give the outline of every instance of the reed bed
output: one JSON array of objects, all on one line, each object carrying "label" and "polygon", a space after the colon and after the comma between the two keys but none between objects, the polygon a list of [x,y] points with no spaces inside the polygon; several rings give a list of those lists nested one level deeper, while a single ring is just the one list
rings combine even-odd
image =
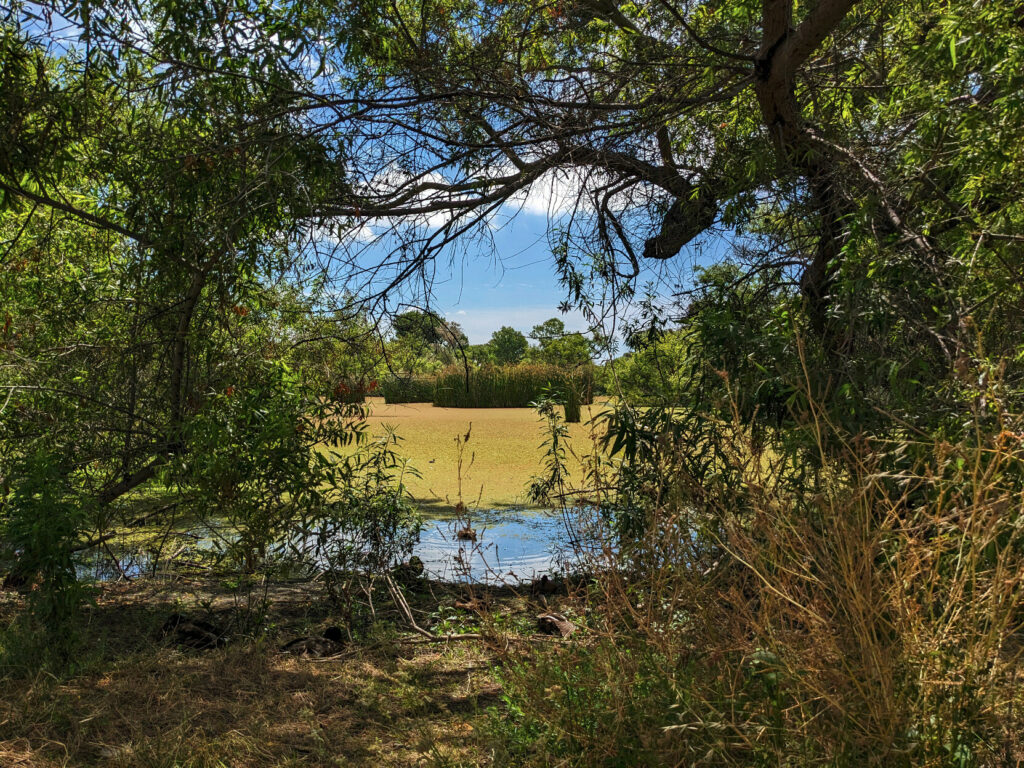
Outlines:
[{"label": "reed bed", "polygon": [[556,366],[537,364],[521,364],[514,366],[484,366],[467,374],[465,370],[453,367],[442,371],[435,380],[433,404],[439,407],[462,408],[517,408],[528,407],[548,392],[565,401],[588,405],[592,403],[593,373],[590,367],[568,371]]},{"label": "reed bed", "polygon": [[386,403],[391,404],[420,403],[428,403],[434,401],[435,381],[434,377],[424,376],[395,376],[384,379],[380,384],[377,394],[384,397]]},{"label": "reed bed", "polygon": [[[1020,687],[1024,642],[1024,501],[1021,490],[1024,438],[1021,420],[1005,416],[1002,430],[956,443],[847,439],[818,412],[809,427],[818,445],[844,445],[818,459],[818,471],[802,483],[764,456],[739,423],[721,431],[716,440],[725,462],[745,481],[737,487],[711,479],[689,488],[692,478],[675,470],[673,441],[664,437],[660,474],[676,478],[651,504],[647,534],[632,544],[630,568],[598,567],[591,587],[587,641],[510,659],[501,673],[513,716],[493,721],[504,751],[497,764],[587,766],[649,765],[728,766],[878,766],[882,768],[995,768],[1024,765],[1024,699]],[[895,472],[887,459],[912,451],[921,459]],[[616,545],[591,553],[595,563],[616,563]]]}]

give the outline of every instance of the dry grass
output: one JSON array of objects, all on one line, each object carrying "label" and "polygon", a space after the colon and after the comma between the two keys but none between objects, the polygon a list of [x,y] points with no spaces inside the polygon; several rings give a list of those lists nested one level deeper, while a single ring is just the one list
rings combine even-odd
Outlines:
[{"label": "dry grass", "polygon": [[[1024,435],[1020,422],[1007,420],[999,433],[957,443],[874,442],[860,434],[852,440],[822,421],[811,424],[821,449],[818,473],[792,474],[767,466],[738,423],[716,435],[716,444],[740,484],[671,472],[677,448],[666,441],[662,475],[680,477],[679,484],[652,500],[647,534],[634,543],[630,570],[599,570],[592,593],[590,642],[536,656],[504,675],[512,713],[523,713],[506,734],[518,765],[565,765],[878,766],[882,768],[948,768],[1024,766],[1024,698],[1020,684],[1024,656],[1024,497],[1021,493]],[[887,464],[894,449],[921,457],[913,464]]]},{"label": "dry grass", "polygon": [[[340,660],[302,660],[277,653],[276,642],[239,641],[222,650],[202,652],[184,651],[163,645],[154,638],[154,630],[172,607],[169,594],[153,594],[151,586],[109,587],[92,610],[84,670],[64,680],[43,673],[33,678],[4,680],[0,695],[0,767],[101,766],[115,768],[250,766],[362,766],[487,765],[488,760],[478,735],[485,708],[496,703],[500,690],[490,678],[490,656],[483,647],[464,643],[453,647],[403,644],[392,639],[353,649]],[[297,594],[291,616],[282,613],[275,618],[287,625],[311,605],[308,594]]]},{"label": "dry grass", "polygon": [[[465,458],[473,463],[463,469],[462,495],[467,505],[478,501],[481,508],[496,508],[528,505],[525,491],[531,477],[541,471],[543,430],[537,415],[532,409],[492,409],[438,408],[426,403],[410,404],[385,404],[382,398],[372,398],[371,432],[378,435],[381,424],[391,424],[403,439],[400,448],[423,477],[410,479],[409,486],[419,504],[442,512],[454,506],[459,494],[456,437],[464,435],[471,424],[472,431]],[[569,425],[572,450],[581,455],[593,452],[593,446],[587,421],[603,409],[603,404],[582,407],[583,423]],[[570,471],[578,482],[581,472],[579,460],[570,461]]]}]

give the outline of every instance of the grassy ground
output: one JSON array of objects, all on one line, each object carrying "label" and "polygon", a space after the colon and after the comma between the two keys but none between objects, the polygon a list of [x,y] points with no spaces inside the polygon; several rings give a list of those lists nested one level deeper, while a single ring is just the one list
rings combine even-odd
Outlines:
[{"label": "grassy ground", "polygon": [[[377,607],[377,620],[337,659],[299,659],[278,652],[278,644],[297,636],[314,633],[338,619],[310,585],[281,585],[269,590],[270,607],[250,634],[238,635],[226,648],[195,652],[174,647],[159,638],[159,625],[173,610],[224,622],[228,616],[253,618],[240,594],[210,581],[140,582],[106,585],[88,614],[75,671],[60,678],[46,673],[0,678],[0,767],[95,766],[99,768],[250,768],[279,766],[481,766],[491,764],[486,737],[487,709],[500,706],[500,690],[491,675],[499,645],[467,640],[437,645],[403,633],[383,600]],[[411,596],[413,609],[438,632],[465,631],[479,627],[479,616],[453,606],[460,595],[455,588],[429,584]],[[492,596],[490,626],[530,633],[532,616],[541,609],[535,601],[506,592]],[[6,625],[19,608],[19,599],[0,591],[0,626]]]},{"label": "grassy ground", "polygon": [[[488,508],[527,505],[526,488],[531,478],[541,471],[544,452],[541,445],[546,436],[537,414],[531,409],[470,409],[436,408],[429,404],[385,404],[382,399],[372,399],[371,432],[378,435],[382,424],[392,425],[403,439],[400,448],[423,477],[408,482],[414,497],[424,508],[442,513],[451,509],[459,497],[459,479],[456,438],[471,429],[470,439],[466,446],[462,478],[462,496],[465,504]],[[581,456],[594,451],[587,421],[602,409],[602,404],[582,408],[583,423],[570,425],[571,449]],[[571,474],[578,480],[580,471],[578,459],[570,459]]]}]

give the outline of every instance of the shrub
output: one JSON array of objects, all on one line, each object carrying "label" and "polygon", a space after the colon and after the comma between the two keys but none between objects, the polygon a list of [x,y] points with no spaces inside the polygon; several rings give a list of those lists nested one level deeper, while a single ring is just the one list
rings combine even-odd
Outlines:
[{"label": "shrub", "polygon": [[[420,519],[405,486],[406,478],[419,476],[398,453],[399,439],[391,429],[385,427],[385,434],[347,455],[332,455],[332,462],[339,470],[330,479],[330,503],[306,515],[293,533],[291,547],[315,568],[323,572],[322,582],[328,595],[342,610],[347,626],[352,626],[358,598],[372,594],[372,584],[409,556],[420,532]],[[371,603],[368,615],[374,615]]]},{"label": "shrub", "polygon": [[564,405],[565,415],[565,419],[567,423],[580,423],[581,419],[581,399],[580,394],[572,382],[568,382],[566,386]]},{"label": "shrub", "polygon": [[216,516],[218,525],[227,524],[230,534],[223,543],[224,555],[246,574],[260,570],[281,553],[281,543],[304,518],[334,506],[332,491],[343,469],[324,455],[325,451],[363,440],[365,425],[361,406],[322,400],[304,387],[298,377],[282,363],[264,363],[242,385],[208,397],[204,408],[190,421],[186,435],[194,454],[177,459],[168,478],[191,492],[198,511]]},{"label": "shrub", "polygon": [[[714,434],[716,470],[695,479],[679,456],[708,450],[664,429],[643,459],[664,482],[647,484],[646,525],[624,552],[614,540],[594,551],[617,554],[593,563],[597,578],[588,598],[588,627],[576,643],[510,658],[503,674],[508,707],[493,723],[506,764],[601,766],[652,765],[1014,766],[1024,757],[1019,679],[1024,601],[1024,422],[1004,415],[994,431],[963,442],[877,441],[839,433],[817,412],[803,426],[818,444],[830,446],[811,473],[778,441],[767,446],[738,423],[719,423]],[[897,472],[888,469],[893,454],[925,457]]]},{"label": "shrub", "polygon": [[333,398],[336,402],[346,404],[359,404],[364,402],[367,396],[377,393],[380,385],[376,379],[369,380],[359,379],[342,379],[337,382],[333,390]]},{"label": "shrub", "polygon": [[[88,518],[82,501],[74,495],[67,480],[67,469],[57,457],[41,452],[25,457],[18,468],[18,480],[5,504],[0,505],[0,540],[10,546],[16,556],[13,572],[33,588],[28,591],[29,614],[25,627],[27,637],[35,633],[38,648],[31,649],[42,663],[51,662],[62,668],[69,660],[78,639],[75,622],[86,591],[77,579],[73,556],[79,536],[86,526]],[[9,635],[7,645],[13,636]]]},{"label": "shrub", "polygon": [[578,393],[582,404],[589,404],[592,400],[592,368],[588,366],[573,370],[542,364],[522,364],[514,366],[485,366],[470,372],[468,390],[465,370],[455,368],[448,368],[437,376],[433,403],[440,407],[486,408],[512,407],[517,408],[528,407],[540,398],[546,389],[564,393],[571,391]]}]

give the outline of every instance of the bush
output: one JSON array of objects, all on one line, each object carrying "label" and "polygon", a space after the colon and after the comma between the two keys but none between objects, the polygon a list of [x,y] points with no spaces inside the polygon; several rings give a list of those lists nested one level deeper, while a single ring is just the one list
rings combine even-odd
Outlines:
[{"label": "bush", "polygon": [[579,393],[573,384],[569,383],[566,387],[564,404],[565,414],[565,419],[567,423],[580,423],[581,419],[581,398]]},{"label": "bush", "polygon": [[561,393],[578,392],[581,404],[590,404],[592,400],[592,368],[587,366],[571,371],[555,366],[539,364],[522,364],[514,366],[485,366],[470,372],[468,392],[465,370],[455,368],[448,368],[437,376],[433,402],[435,406],[471,408],[523,408],[540,399],[546,390],[556,391]]},{"label": "bush", "polygon": [[[304,517],[292,537],[291,547],[314,568],[323,572],[322,582],[329,597],[342,611],[346,625],[352,628],[359,599],[371,594],[374,581],[389,573],[392,567],[408,558],[419,537],[421,521],[405,486],[406,478],[419,476],[398,453],[399,439],[391,429],[385,427],[385,434],[347,455],[334,454],[331,459],[338,471],[330,480],[330,503]],[[371,602],[368,615],[374,616]]]},{"label": "bush", "polygon": [[[76,619],[87,590],[77,580],[73,556],[79,536],[86,526],[88,518],[81,499],[75,497],[66,479],[67,469],[57,457],[40,452],[25,457],[18,468],[18,480],[5,503],[0,504],[0,540],[10,546],[16,557],[12,571],[28,588],[29,615],[24,626],[26,637],[36,634],[38,662],[53,662],[59,669],[69,661],[77,641]],[[4,649],[6,654],[13,635],[9,635]]]},{"label": "bush", "polygon": [[364,402],[367,396],[378,393],[379,387],[378,381],[374,379],[369,381],[364,380],[342,379],[337,382],[332,393],[334,401],[343,404],[360,404]]},{"label": "bush", "polygon": [[434,397],[435,385],[433,377],[418,376],[408,377],[395,376],[384,379],[381,384],[377,393],[385,398],[385,402],[390,404],[399,403],[421,403],[432,402]]},{"label": "bush", "polygon": [[[649,485],[644,529],[624,553],[613,540],[603,552],[618,551],[618,568],[595,560],[596,582],[589,595],[588,626],[577,643],[510,659],[503,675],[508,707],[493,723],[507,764],[601,766],[654,765],[794,765],[959,766],[1014,765],[1024,758],[1019,680],[1024,597],[1024,422],[1004,413],[993,432],[969,442],[895,443],[839,433],[819,418],[802,425],[818,444],[833,446],[811,473],[779,442],[765,446],[738,423],[720,423],[714,436],[716,469],[696,481],[679,456],[708,450],[664,429],[645,460],[664,482]],[[892,457],[911,454],[925,457],[895,473],[886,468]]]},{"label": "bush", "polygon": [[692,392],[688,379],[692,362],[688,357],[688,345],[684,333],[679,331],[669,331],[649,338],[635,337],[631,340],[634,345],[631,352],[606,364],[602,369],[601,384],[609,392],[615,392],[637,405],[661,405],[677,403],[685,400]]},{"label": "bush", "polygon": [[365,432],[364,411],[360,406],[323,400],[305,388],[298,376],[281,363],[264,363],[252,371],[245,384],[208,397],[204,407],[189,423],[186,436],[193,453],[176,459],[170,478],[192,494],[197,511],[217,517],[215,525],[226,524],[232,534],[221,543],[228,560],[241,571],[253,573],[272,563],[282,553],[282,543],[305,519],[335,506],[333,491],[343,470],[334,457],[324,456],[327,451],[362,441]]}]

